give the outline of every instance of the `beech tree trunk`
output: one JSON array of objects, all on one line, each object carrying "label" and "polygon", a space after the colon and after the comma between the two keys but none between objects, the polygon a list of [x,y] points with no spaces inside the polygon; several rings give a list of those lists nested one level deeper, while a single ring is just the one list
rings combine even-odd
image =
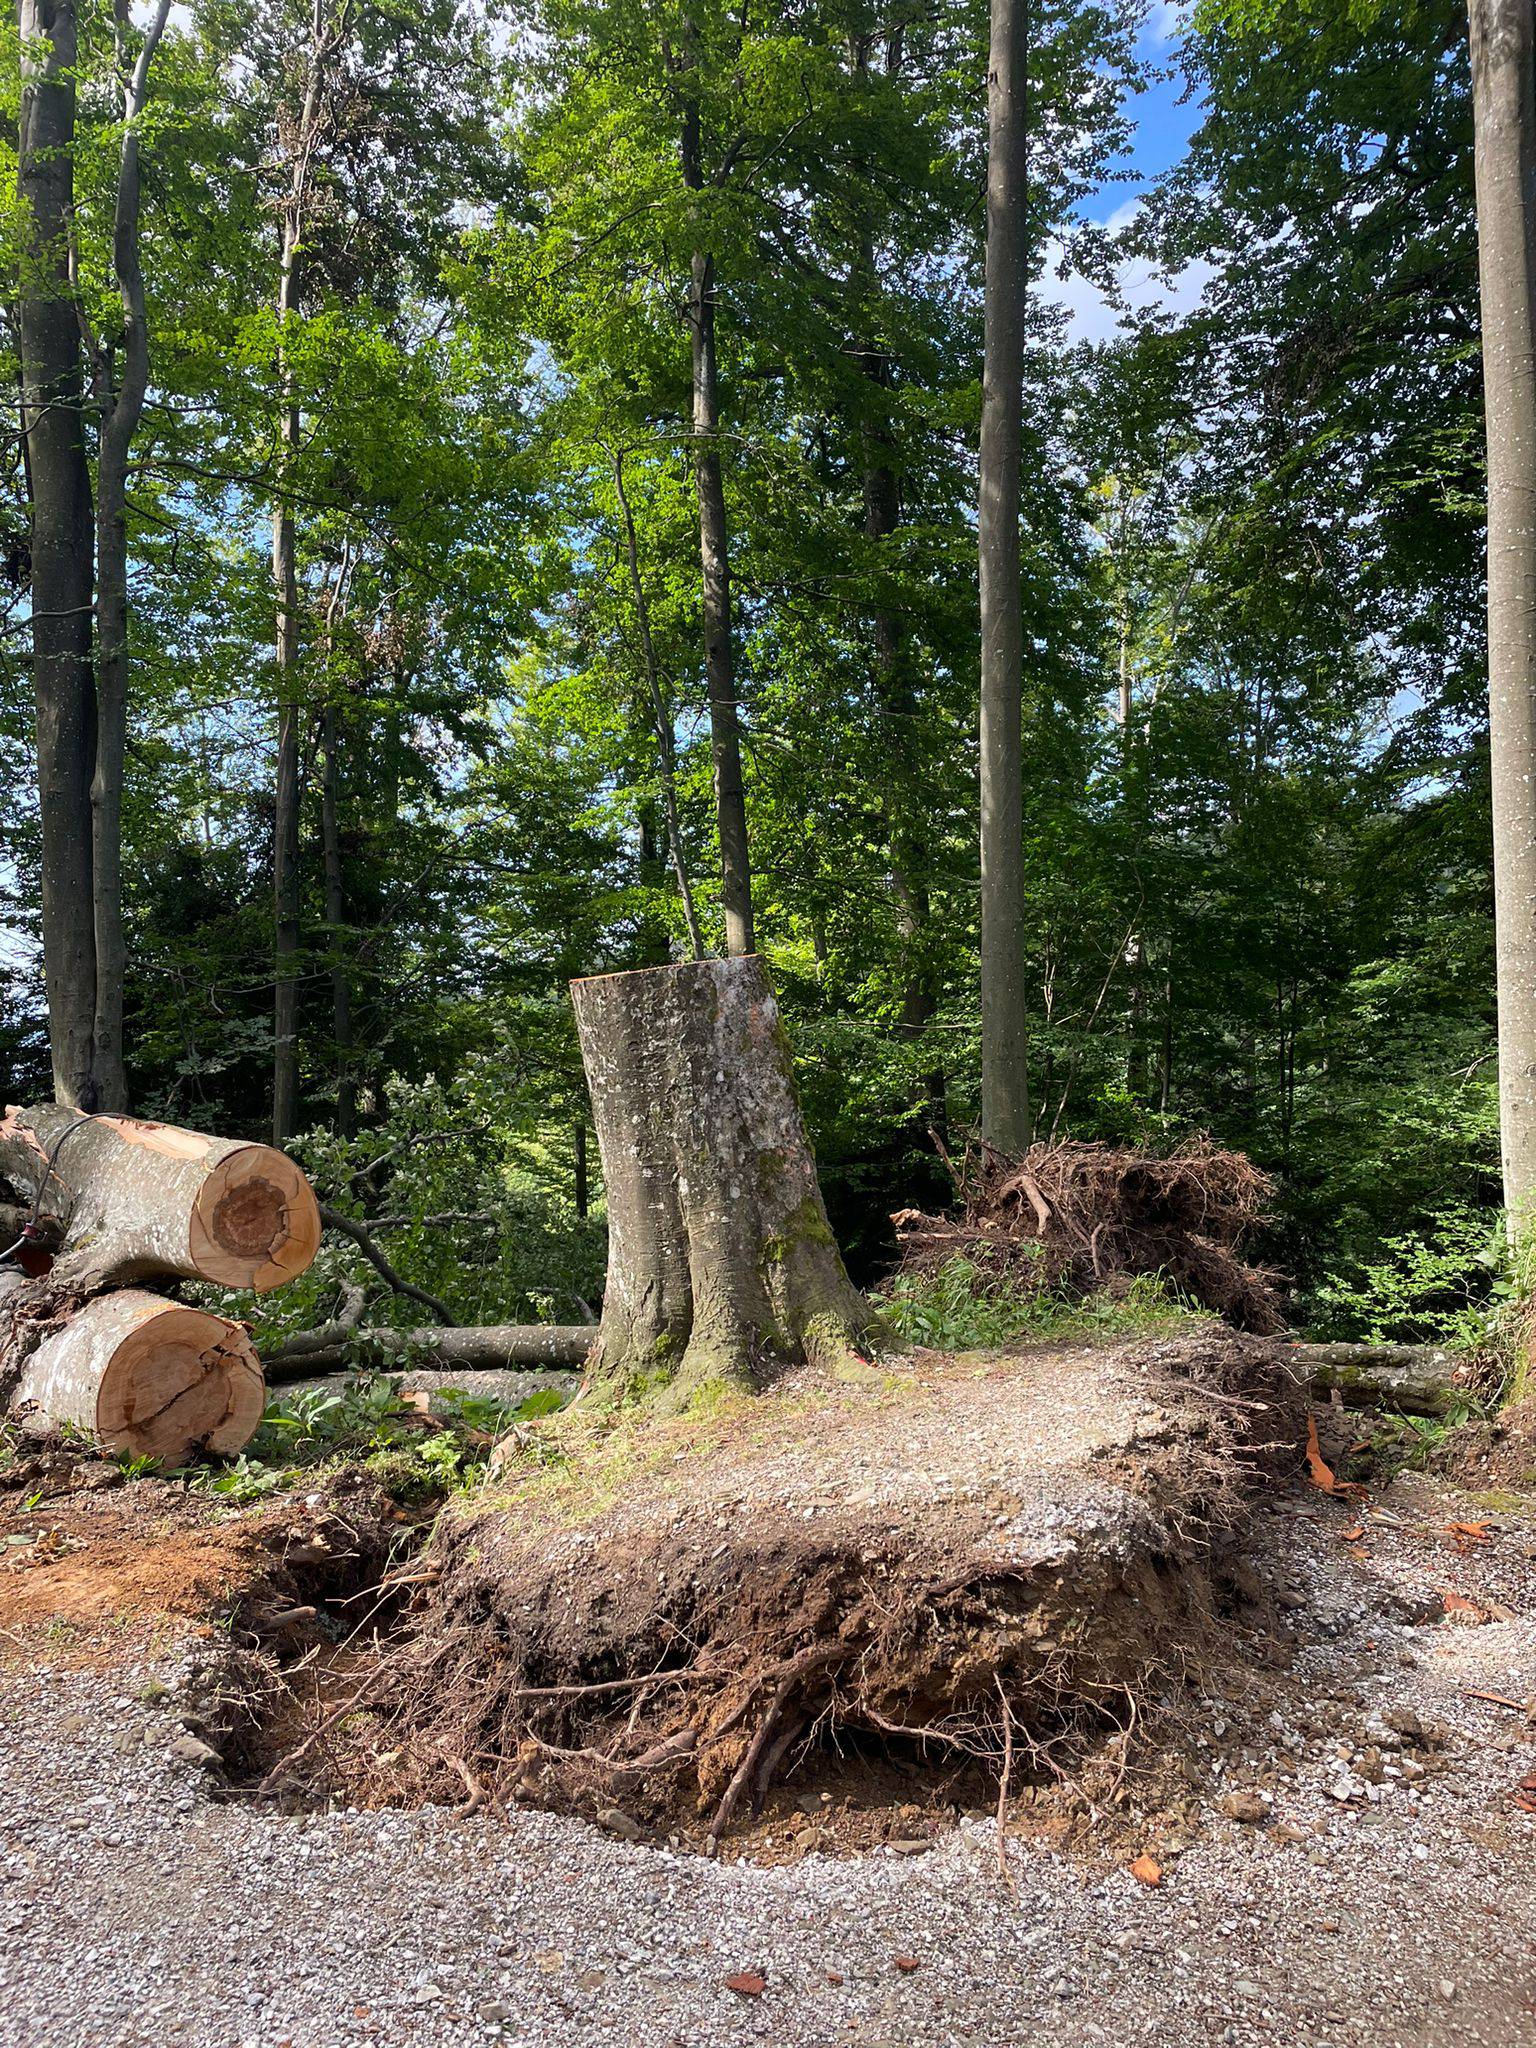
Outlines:
[{"label": "beech tree trunk", "polygon": [[281,221],[277,299],[279,404],[277,478],[272,517],[272,566],[275,602],[274,643],[277,678],[278,722],[274,801],[274,1002],[273,1143],[281,1146],[296,1128],[299,1114],[298,999],[302,896],[300,865],[301,737],[299,594],[296,521],[291,492],[293,471],[301,441],[301,406],[289,348],[289,330],[299,308],[305,225],[313,165],[323,122],[330,67],[348,27],[351,0],[344,0],[328,18],[326,0],[312,0],[304,97],[294,137]]},{"label": "beech tree trunk", "polygon": [[721,1382],[754,1389],[800,1360],[834,1370],[872,1323],[869,1308],[847,1277],[827,1219],[797,1099],[788,1047],[762,961],[751,957],[686,963],[577,981],[572,992],[607,1194],[610,1238],[608,1282],[587,1388],[627,1394],[666,1384],[669,1405],[680,1405],[703,1386]]},{"label": "beech tree trunk", "polygon": [[978,529],[981,627],[980,764],[982,1130],[991,1143],[1006,1154],[1022,1155],[1031,1141],[1025,1020],[1022,816],[1022,682],[1023,646],[1020,531],[1023,361],[1028,268],[1026,79],[1027,17],[1025,0],[991,0],[985,272],[985,334]]},{"label": "beech tree trunk", "polygon": [[10,1406],[33,1404],[57,1424],[70,1423],[95,1435],[107,1448],[175,1467],[204,1451],[230,1456],[249,1442],[265,1407],[265,1386],[259,1362],[243,1326],[228,1319],[132,1290],[97,1297],[81,1305],[61,1325],[29,1343],[26,1324],[9,1317],[19,1290],[11,1290],[0,1302],[0,1384],[11,1381]]},{"label": "beech tree trunk", "polygon": [[69,243],[73,219],[77,33],[75,0],[19,0],[22,74],[17,189],[23,249],[18,300],[23,430],[31,516],[31,622],[41,829],[41,926],[55,1095],[63,1102],[95,1108],[94,1024],[96,1001],[91,795],[95,761],[97,709],[92,652],[93,518],[83,419],[82,344],[70,274]]},{"label": "beech tree trunk", "polygon": [[1343,1406],[1354,1408],[1384,1408],[1406,1413],[1433,1416],[1444,1415],[1469,1399],[1469,1388],[1456,1382],[1457,1359],[1440,1347],[1360,1343],[1297,1343],[1285,1346],[1282,1355],[1319,1395],[1337,1393]]},{"label": "beech tree trunk", "polygon": [[149,344],[140,249],[141,177],[139,123],[146,100],[148,74],[169,14],[170,0],[159,0],[132,64],[128,60],[129,0],[114,0],[114,32],[123,121],[113,227],[112,261],[123,317],[122,369],[114,393],[108,352],[97,350],[102,402],[96,504],[97,732],[92,797],[95,992],[93,1056],[97,1087],[93,1108],[120,1112],[128,1107],[123,1035],[123,1003],[127,958],[122,916],[122,800],[125,776],[128,693],[128,569],[126,503],[129,458],[142,415],[149,379]]},{"label": "beech tree trunk", "polygon": [[63,1104],[33,1109],[9,1108],[0,1122],[0,1177],[35,1211],[58,1251],[46,1282],[50,1293],[89,1291],[152,1276],[171,1275],[265,1293],[306,1270],[319,1244],[321,1223],[316,1201],[300,1168],[272,1148],[211,1137],[166,1125],[111,1116],[85,1117]]},{"label": "beech tree trunk", "polygon": [[1470,21],[1488,474],[1488,624],[1501,1122],[1504,1192],[1512,1230],[1527,1229],[1536,1183],[1536,77],[1533,73],[1533,18],[1530,0],[1471,0]]}]

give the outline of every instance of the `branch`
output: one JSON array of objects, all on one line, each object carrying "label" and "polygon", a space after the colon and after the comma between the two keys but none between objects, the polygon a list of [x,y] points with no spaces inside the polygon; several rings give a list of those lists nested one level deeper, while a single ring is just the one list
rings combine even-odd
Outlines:
[{"label": "branch", "polygon": [[325,1226],[351,1239],[393,1290],[427,1308],[444,1324],[453,1324],[453,1312],[438,1298],[402,1279],[363,1224],[326,1205],[320,1205],[321,1220]]}]

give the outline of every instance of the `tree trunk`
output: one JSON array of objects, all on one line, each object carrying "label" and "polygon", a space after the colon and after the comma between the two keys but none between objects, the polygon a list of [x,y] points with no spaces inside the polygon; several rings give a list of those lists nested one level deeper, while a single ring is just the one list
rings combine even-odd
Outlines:
[{"label": "tree trunk", "polygon": [[308,1182],[294,1163],[271,1148],[118,1117],[83,1117],[67,1106],[49,1105],[34,1109],[8,1109],[0,1123],[0,1177],[34,1209],[56,1255],[47,1283],[51,1292],[86,1291],[162,1274],[204,1280],[229,1288],[269,1291],[307,1269],[320,1242],[320,1215]]},{"label": "tree trunk", "polygon": [[94,1109],[97,1095],[94,1049],[96,970],[93,912],[92,800],[97,716],[92,657],[93,533],[91,490],[84,437],[81,339],[70,277],[69,242],[73,224],[77,32],[75,0],[19,0],[22,70],[17,186],[24,246],[19,312],[23,426],[31,511],[31,614],[41,832],[41,925],[55,1094],[63,1102]]},{"label": "tree trunk", "polygon": [[694,959],[703,958],[705,952],[684,853],[677,799],[676,748],[672,709],[664,692],[650,622],[649,606],[640,570],[636,531],[623,473],[623,450],[614,454],[615,491],[624,530],[627,565],[654,730],[668,849]]},{"label": "tree trunk", "polygon": [[[898,935],[903,955],[901,1029],[908,1041],[921,1042],[937,1010],[938,994],[928,950],[931,903],[927,879],[929,855],[917,821],[926,814],[913,792],[900,786],[886,793],[884,805]],[[891,363],[884,349],[866,340],[856,344],[862,373],[870,389],[863,435],[864,535],[878,547],[896,533],[903,513],[890,415]],[[906,665],[899,617],[877,596],[870,618],[874,693],[894,765],[907,757],[909,735],[917,706]],[[942,1065],[935,1063],[922,1078],[918,1118],[942,1138],[946,1135],[946,1080]],[[879,287],[873,236],[866,231],[860,238],[855,271],[872,297]],[[855,51],[855,72],[861,80],[867,75],[867,51],[862,42]],[[887,71],[899,64],[900,31],[893,31]],[[879,560],[873,565],[877,594],[889,573]]]},{"label": "tree trunk", "polygon": [[1488,470],[1488,624],[1502,1149],[1505,1198],[1512,1230],[1523,1229],[1536,1188],[1536,84],[1533,80],[1533,21],[1530,0],[1471,0],[1470,17]]},{"label": "tree trunk", "polygon": [[763,964],[755,956],[578,980],[572,990],[603,1170],[610,1230],[608,1282],[588,1386],[610,1393],[633,1393],[664,1383],[674,1407],[710,1383],[755,1388],[799,1359],[833,1370],[871,1323],[869,1308],[848,1280],[827,1219],[795,1091],[789,1050]]},{"label": "tree trunk", "polygon": [[345,954],[346,906],[345,878],[340,823],[340,719],[335,705],[326,708],[322,730],[323,767],[321,800],[323,877],[328,944],[331,958],[332,1033],[336,1063],[336,1131],[342,1136],[351,1136],[355,1123],[356,1085],[352,1059],[353,1047],[350,985]]},{"label": "tree trunk", "polygon": [[[691,343],[692,425],[701,550],[705,654],[727,954],[751,955],[755,946],[749,849],[741,763],[739,708],[736,695],[727,520],[720,455],[713,257],[696,249],[691,258],[688,310]],[[681,154],[684,183],[690,190],[703,190],[704,180],[698,103],[693,97],[685,103]]]},{"label": "tree trunk", "polygon": [[272,517],[278,724],[274,811],[274,1017],[273,1142],[280,1147],[298,1126],[299,1076],[297,1028],[298,968],[301,939],[300,798],[299,604],[296,525],[292,497],[292,474],[301,438],[301,410],[288,347],[288,328],[298,309],[304,226],[314,152],[318,143],[328,66],[344,33],[349,10],[344,1],[333,21],[325,21],[325,0],[313,0],[305,95],[296,133],[282,213],[277,301],[279,406],[277,478]]},{"label": "tree trunk", "polygon": [[175,1468],[202,1451],[232,1456],[250,1440],[265,1409],[265,1386],[258,1358],[241,1324],[131,1289],[89,1300],[18,1359],[7,1354],[28,1328],[9,1319],[18,1296],[14,1289],[0,1301],[0,1382],[14,1381],[10,1406],[34,1405],[54,1422],[86,1429],[108,1449]]},{"label": "tree trunk", "polygon": [[93,1044],[97,1109],[123,1112],[128,1106],[123,1037],[123,1004],[127,959],[122,917],[122,800],[125,775],[128,685],[128,587],[126,497],[128,464],[148,388],[149,348],[140,247],[141,175],[138,123],[144,107],[149,70],[167,20],[171,0],[160,0],[131,68],[126,56],[127,0],[114,0],[116,51],[122,95],[123,128],[115,204],[112,260],[123,316],[123,364],[116,391],[103,413],[98,458],[96,524],[97,732],[92,791],[93,906],[95,977]]},{"label": "tree trunk", "polygon": [[278,1383],[340,1369],[359,1355],[385,1369],[400,1370],[400,1360],[420,1366],[425,1356],[429,1365],[474,1370],[508,1369],[515,1367],[575,1368],[584,1364],[596,1334],[591,1325],[516,1325],[496,1326],[432,1327],[404,1330],[328,1326],[294,1337],[264,1360],[268,1380]]},{"label": "tree trunk", "polygon": [[1022,674],[1023,654],[1020,525],[1023,360],[1028,261],[1026,120],[1027,22],[1025,0],[992,0],[985,275],[985,355],[980,449],[979,542],[981,633],[980,751],[982,1130],[989,1141],[1005,1154],[1022,1155],[1031,1141],[1024,978],[1025,937],[1022,835]]},{"label": "tree trunk", "polygon": [[1456,1357],[1440,1347],[1339,1342],[1335,1343],[1297,1343],[1284,1346],[1281,1354],[1300,1380],[1305,1380],[1318,1395],[1337,1394],[1342,1405],[1352,1408],[1384,1408],[1404,1413],[1432,1416],[1445,1415],[1470,1399],[1469,1389],[1456,1385]]}]

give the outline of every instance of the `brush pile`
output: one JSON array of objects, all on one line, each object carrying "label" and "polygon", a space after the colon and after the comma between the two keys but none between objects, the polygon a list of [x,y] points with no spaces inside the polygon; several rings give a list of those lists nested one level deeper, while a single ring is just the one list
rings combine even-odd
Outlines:
[{"label": "brush pile", "polygon": [[1007,1158],[982,1141],[971,1145],[955,1175],[960,1214],[940,1217],[909,1208],[894,1215],[903,1273],[924,1277],[962,1258],[976,1269],[978,1285],[1015,1294],[1063,1290],[1084,1294],[1113,1289],[1133,1276],[1160,1274],[1185,1297],[1252,1335],[1276,1335],[1286,1327],[1276,1272],[1244,1261],[1239,1249],[1262,1218],[1273,1184],[1243,1154],[1219,1149],[1202,1137],[1159,1157],[1143,1151],[1067,1140],[1034,1144],[1022,1159]]}]

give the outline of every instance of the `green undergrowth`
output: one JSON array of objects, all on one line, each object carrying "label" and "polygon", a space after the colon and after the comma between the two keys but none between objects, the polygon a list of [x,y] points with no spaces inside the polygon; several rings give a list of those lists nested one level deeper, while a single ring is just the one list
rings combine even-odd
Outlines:
[{"label": "green undergrowth", "polygon": [[988,1285],[972,1261],[957,1257],[930,1275],[898,1275],[885,1294],[872,1297],[881,1316],[905,1343],[954,1352],[991,1349],[1028,1337],[1044,1341],[1103,1338],[1109,1340],[1168,1335],[1212,1326],[1218,1319],[1186,1302],[1160,1275],[1135,1275],[1118,1291],[1081,1297],[1050,1289],[1010,1289]]},{"label": "green undergrowth", "polygon": [[341,1468],[361,1468],[401,1503],[429,1504],[481,1484],[497,1445],[526,1424],[557,1412],[563,1404],[560,1393],[546,1388],[513,1405],[446,1390],[432,1398],[447,1413],[426,1417],[416,1403],[402,1397],[400,1376],[361,1373],[334,1391],[317,1388],[270,1400],[260,1427],[243,1453],[228,1465],[192,1467],[179,1474],[194,1491],[237,1505],[308,1485]]}]

